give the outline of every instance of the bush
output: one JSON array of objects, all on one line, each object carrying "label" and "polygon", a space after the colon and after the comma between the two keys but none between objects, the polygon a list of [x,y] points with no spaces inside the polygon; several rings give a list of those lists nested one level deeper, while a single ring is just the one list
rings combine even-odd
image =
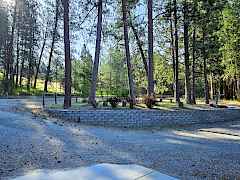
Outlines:
[{"label": "bush", "polygon": [[133,109],[134,108],[134,104],[135,104],[133,100],[133,98],[132,100],[129,96],[127,99],[127,103],[128,102],[130,106],[129,105],[130,109]]},{"label": "bush", "polygon": [[128,101],[124,100],[122,102],[122,107],[126,107],[127,106],[127,102]]},{"label": "bush", "polygon": [[108,106],[108,102],[106,101],[103,102],[103,107],[107,107]]},{"label": "bush", "polygon": [[111,105],[112,108],[116,108],[120,101],[120,99],[116,97],[112,97],[108,99],[108,101]]},{"label": "bush", "polygon": [[85,97],[81,102],[82,103],[88,103],[88,101]]},{"label": "bush", "polygon": [[153,106],[154,105],[156,104],[156,101],[154,96],[147,96],[144,98],[144,102],[149,109],[151,109]]},{"label": "bush", "polygon": [[130,109],[133,109],[134,107],[134,102],[132,100],[130,103]]}]

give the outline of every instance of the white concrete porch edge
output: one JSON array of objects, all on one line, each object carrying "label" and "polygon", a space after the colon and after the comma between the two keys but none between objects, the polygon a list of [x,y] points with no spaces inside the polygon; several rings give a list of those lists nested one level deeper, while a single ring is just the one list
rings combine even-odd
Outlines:
[{"label": "white concrete porch edge", "polygon": [[53,171],[47,170],[37,170],[26,174],[26,175],[12,179],[15,180],[177,180],[176,178],[169,176],[153,170],[137,165],[127,165],[105,164],[97,164],[99,165],[95,165],[88,167],[83,167],[75,169],[69,170],[51,170]]}]

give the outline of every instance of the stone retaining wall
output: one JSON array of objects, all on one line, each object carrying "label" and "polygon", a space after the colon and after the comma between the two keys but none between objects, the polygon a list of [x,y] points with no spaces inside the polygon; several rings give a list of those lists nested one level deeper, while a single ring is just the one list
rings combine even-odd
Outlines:
[{"label": "stone retaining wall", "polygon": [[46,111],[49,115],[53,117],[58,118],[65,120],[75,121],[84,124],[88,125],[105,126],[111,127],[132,128],[162,127],[166,127],[180,125],[184,125],[202,123],[210,123],[228,121],[240,120],[240,109],[229,109],[207,110],[187,110],[171,111],[149,110],[60,110],[48,109],[44,111]]}]

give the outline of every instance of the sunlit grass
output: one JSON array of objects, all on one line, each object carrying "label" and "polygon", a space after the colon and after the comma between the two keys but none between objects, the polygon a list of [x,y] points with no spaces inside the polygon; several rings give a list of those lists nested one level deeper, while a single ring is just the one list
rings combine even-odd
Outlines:
[{"label": "sunlit grass", "polygon": [[[166,99],[161,102],[157,102],[156,105],[154,105],[152,109],[155,110],[165,110],[169,111],[178,110],[202,110],[209,109],[213,108],[209,106],[204,103],[204,100],[200,99],[197,100],[197,105],[187,104],[185,102],[182,108],[179,108],[175,102],[172,102],[168,99]],[[72,99],[72,105],[71,109],[76,109],[76,110],[85,108],[84,109],[88,108],[92,109],[92,106],[86,103],[86,101],[80,101],[76,103],[74,99]],[[240,102],[236,101],[229,101],[223,100],[218,104],[225,105],[231,105],[240,106]],[[137,103],[139,104],[135,105],[134,109],[139,109],[146,110],[148,109],[146,105],[143,103]],[[62,109],[63,108],[63,104],[62,103],[60,104],[53,104],[48,106],[48,108],[58,109]],[[97,109],[112,109],[110,105],[109,103],[108,106],[109,107],[103,107],[102,102],[99,102],[98,105]],[[128,104],[127,107],[122,107],[122,105],[120,102],[117,107],[112,110],[126,109],[130,109],[129,108]],[[183,98],[181,101],[184,102]]]},{"label": "sunlit grass", "polygon": [[[30,90],[27,90],[27,79],[25,78],[24,77],[22,82],[23,86],[22,87],[18,87],[15,91],[15,94],[18,95],[42,95],[42,94],[44,91],[44,80],[42,79],[38,79],[37,81],[36,88],[31,87]],[[54,93],[63,94],[63,89],[60,85],[60,82],[53,81],[48,83],[48,93]],[[32,84],[33,86],[33,81]]]}]

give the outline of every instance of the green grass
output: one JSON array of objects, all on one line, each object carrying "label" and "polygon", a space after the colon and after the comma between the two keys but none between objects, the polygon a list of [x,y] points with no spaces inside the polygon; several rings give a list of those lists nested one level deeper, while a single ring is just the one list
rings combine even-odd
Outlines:
[{"label": "green grass", "polygon": [[[163,100],[163,102],[159,102],[154,106],[153,107],[154,110],[166,110],[168,111],[185,109],[185,110],[204,109],[209,109],[210,107],[209,105],[205,105],[203,100],[197,100],[197,104],[195,105],[189,105],[184,103],[184,107],[182,108],[177,107],[176,103],[174,102],[171,103],[169,100]],[[81,102],[76,103],[73,98],[72,103],[72,107],[69,109],[84,109],[82,108],[92,109],[92,106],[84,102],[85,103]],[[226,100],[222,101],[218,104],[231,105],[235,105],[240,106],[240,102],[236,101],[224,101]],[[53,105],[48,105],[48,108],[55,109],[61,109],[63,108],[63,104],[51,104]],[[135,107],[135,109],[143,109],[147,110],[148,109],[146,105],[142,103],[141,104],[137,104]],[[129,108],[128,104],[127,107],[122,107],[120,102],[116,109],[115,107],[113,110],[125,109],[129,109]],[[103,107],[101,102],[100,104],[99,102],[98,109],[112,109],[110,105],[107,106],[109,107]],[[183,98],[182,101],[183,102],[184,102]]]},{"label": "green grass", "polygon": [[[44,80],[40,79],[37,80],[36,88],[31,87],[30,90],[27,90],[27,79],[25,78],[23,78],[23,86],[21,87],[16,88],[14,91],[14,95],[36,95],[38,96],[43,94],[44,90]],[[63,88],[60,88],[60,83],[55,81],[56,82],[49,82],[48,85],[48,93],[54,93],[63,94]]]}]

